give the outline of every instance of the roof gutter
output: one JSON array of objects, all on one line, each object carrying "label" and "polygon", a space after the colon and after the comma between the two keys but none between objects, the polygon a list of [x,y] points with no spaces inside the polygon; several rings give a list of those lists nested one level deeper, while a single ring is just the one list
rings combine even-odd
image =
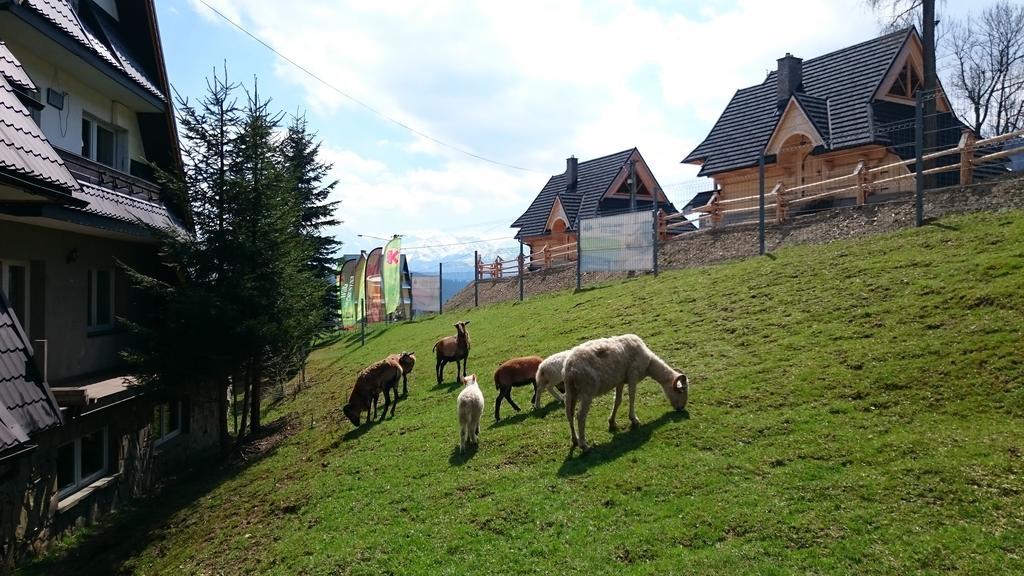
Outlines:
[{"label": "roof gutter", "polygon": [[117,83],[159,110],[166,110],[170,103],[166,103],[139,85],[117,69],[67,35],[55,25],[31,9],[24,7],[19,3],[13,3],[9,0],[0,0],[0,9],[6,10],[72,54],[76,56]]},{"label": "roof gutter", "polygon": [[80,199],[74,198],[71,193],[61,188],[31,179],[23,178],[6,171],[0,171],[0,183],[4,183],[24,188],[29,189],[29,193],[45,196],[59,201],[64,204],[77,207],[84,207],[88,205],[88,202]]}]

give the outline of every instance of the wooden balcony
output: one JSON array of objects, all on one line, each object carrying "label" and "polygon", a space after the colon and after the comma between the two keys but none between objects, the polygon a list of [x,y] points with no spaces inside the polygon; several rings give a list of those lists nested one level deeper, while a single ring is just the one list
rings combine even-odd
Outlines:
[{"label": "wooden balcony", "polygon": [[148,180],[129,174],[120,171],[76,154],[57,148],[58,153],[71,173],[77,180],[99,186],[126,195],[150,201],[161,201],[161,190],[158,185]]}]

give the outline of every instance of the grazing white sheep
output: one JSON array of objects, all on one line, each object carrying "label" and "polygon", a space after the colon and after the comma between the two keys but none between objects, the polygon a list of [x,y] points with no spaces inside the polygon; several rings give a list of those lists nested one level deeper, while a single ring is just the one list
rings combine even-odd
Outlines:
[{"label": "grazing white sheep", "polygon": [[563,378],[562,374],[565,361],[571,351],[566,350],[552,355],[543,360],[538,368],[535,379],[536,385],[536,390],[534,400],[534,410],[540,409],[542,393],[547,390],[561,402],[564,404],[565,400],[559,389],[564,391]]},{"label": "grazing white sheep", "polygon": [[[588,341],[573,348],[566,359],[563,371],[566,411],[573,446],[578,446],[585,452],[590,449],[585,437],[586,419],[592,400],[597,396],[614,389],[616,393],[612,413],[608,419],[610,431],[618,429],[615,419],[622,397],[623,385],[629,385],[629,415],[632,426],[637,427],[640,423],[635,413],[635,393],[638,382],[648,376],[660,383],[667,398],[677,411],[685,410],[688,397],[688,381],[685,375],[672,368],[651,351],[638,335],[629,334]],[[573,422],[574,414],[577,418],[578,434]],[[575,414],[578,402],[580,410]]]},{"label": "grazing white sheep", "polygon": [[464,386],[457,399],[457,411],[460,428],[460,454],[464,451],[467,443],[478,444],[479,424],[485,402],[484,397],[474,374],[463,377]]}]

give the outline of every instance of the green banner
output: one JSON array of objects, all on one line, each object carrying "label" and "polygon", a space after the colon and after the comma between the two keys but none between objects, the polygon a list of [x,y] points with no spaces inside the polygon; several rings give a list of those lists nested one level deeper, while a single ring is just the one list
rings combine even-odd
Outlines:
[{"label": "green banner", "polygon": [[339,301],[340,307],[339,314],[341,318],[342,328],[346,329],[354,327],[357,321],[357,307],[355,287],[355,276],[357,261],[356,259],[349,259],[343,263],[339,277]]},{"label": "green banner", "polygon": [[383,260],[382,273],[385,309],[386,313],[390,314],[396,311],[400,303],[401,276],[400,269],[401,237],[396,236],[386,244],[383,250]]},{"label": "green banner", "polygon": [[365,279],[366,257],[365,253],[361,253],[355,268],[353,285],[354,287],[354,296],[355,316],[356,322],[362,321],[365,313]]}]

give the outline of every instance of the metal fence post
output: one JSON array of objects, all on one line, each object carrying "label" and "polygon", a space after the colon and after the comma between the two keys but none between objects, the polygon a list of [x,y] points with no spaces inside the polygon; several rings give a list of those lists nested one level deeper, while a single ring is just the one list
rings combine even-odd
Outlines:
[{"label": "metal fence post", "polygon": [[657,276],[659,271],[658,261],[659,239],[659,228],[658,207],[656,201],[652,213],[652,223],[653,233],[652,237],[653,241],[652,248],[653,259],[652,266],[654,276]]},{"label": "metal fence post", "polygon": [[924,142],[924,125],[923,104],[924,98],[923,91],[919,90],[917,94],[915,110],[915,144],[916,154],[915,169],[916,173],[915,182],[916,193],[915,194],[915,226],[920,227],[923,223],[923,206],[924,172],[923,154]]},{"label": "metal fence post", "polygon": [[474,262],[473,266],[474,274],[474,306],[478,307],[479,304],[478,299],[478,282],[480,273],[479,260],[479,255],[477,249],[474,252]]},{"label": "metal fence post", "polygon": [[519,247],[518,269],[519,275],[519,301],[522,302],[524,298],[524,253],[522,240],[519,240]]},{"label": "metal fence post", "polygon": [[765,246],[765,157],[763,149],[759,155],[758,169],[759,191],[759,255],[764,255],[766,251]]},{"label": "metal fence post", "polygon": [[581,289],[581,285],[582,247],[582,221],[578,220],[577,238],[576,279],[576,289],[577,291]]},{"label": "metal fence post", "polygon": [[439,308],[438,313],[439,315],[443,313],[443,263],[439,261],[438,265],[439,289]]}]

